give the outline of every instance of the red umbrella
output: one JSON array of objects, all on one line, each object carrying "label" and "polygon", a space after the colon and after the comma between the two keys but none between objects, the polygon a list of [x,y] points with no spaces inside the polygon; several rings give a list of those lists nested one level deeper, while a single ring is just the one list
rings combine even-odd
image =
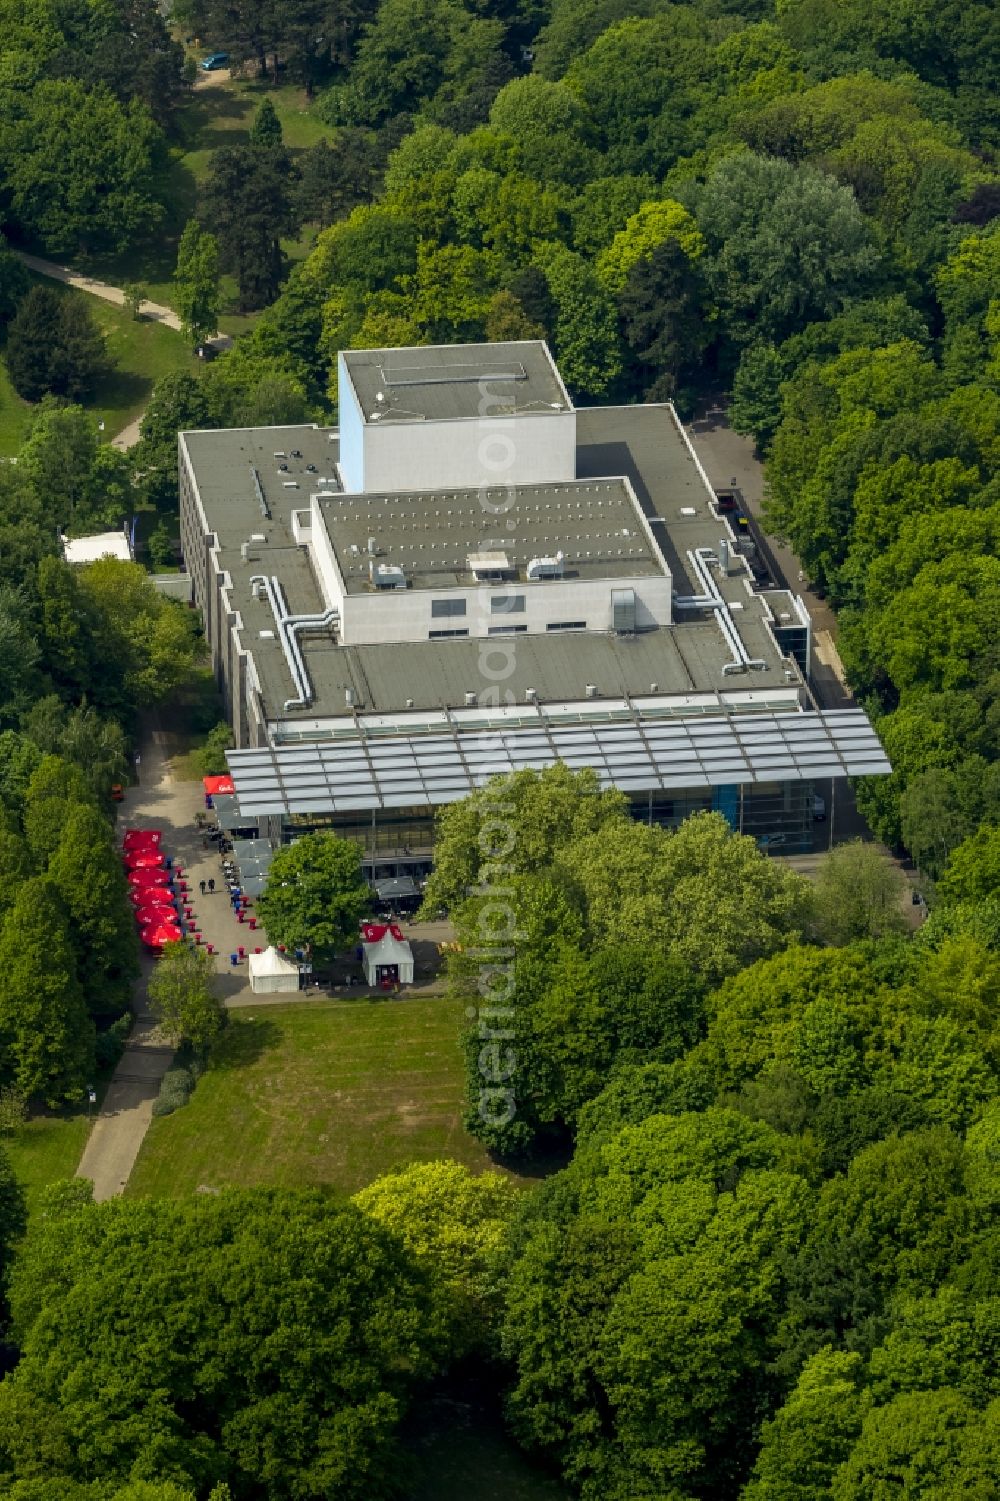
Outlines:
[{"label": "red umbrella", "polygon": [[158,849],[161,841],[161,830],[146,830],[130,829],[125,832],[123,840],[124,851],[146,849]]},{"label": "red umbrella", "polygon": [[174,923],[164,923],[160,924],[151,924],[143,929],[141,934],[144,944],[151,948],[160,949],[168,943],[181,941],[183,936],[180,928]]},{"label": "red umbrella", "polygon": [[174,899],[172,893],[168,888],[158,885],[134,885],[129,888],[129,897],[136,908],[161,905],[172,904]]},{"label": "red umbrella", "polygon": [[157,905],[143,906],[136,910],[136,919],[140,927],[159,926],[165,924],[177,926],[177,915],[174,909],[161,903]]},{"label": "red umbrella", "polygon": [[160,867],[163,863],[163,855],[155,850],[151,849],[127,852],[125,858],[126,869],[131,870]]},{"label": "red umbrella", "polygon": [[129,886],[136,887],[154,886],[161,887],[170,886],[170,874],[163,868],[142,868],[131,871],[128,876]]}]

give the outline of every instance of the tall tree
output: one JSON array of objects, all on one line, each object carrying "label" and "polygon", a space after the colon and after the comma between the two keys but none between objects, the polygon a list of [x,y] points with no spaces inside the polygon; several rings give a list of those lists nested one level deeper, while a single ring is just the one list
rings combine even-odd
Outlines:
[{"label": "tall tree", "polygon": [[126,882],[109,824],[96,808],[81,804],[66,819],[58,845],[49,862],[48,875],[60,895],[69,916],[80,981],[91,1013],[119,1012],[128,1005],[131,983],[139,972],[137,945],[133,918],[128,905]]},{"label": "tall tree", "polygon": [[0,1060],[4,1075],[30,1096],[37,1096],[50,1106],[80,1099],[95,1067],[95,1032],[77,976],[73,944],[65,913],[54,884],[43,877],[26,880],[0,932]]},{"label": "tall tree", "polygon": [[204,231],[195,220],[188,220],[179,243],[176,266],[173,277],[177,307],[185,334],[195,346],[214,336],[216,332],[220,302],[218,245],[214,236]]},{"label": "tall tree", "polygon": [[76,295],[61,295],[47,287],[35,286],[20,303],[8,333],[6,360],[11,379],[19,393],[29,400],[36,400],[48,393],[74,400],[89,393],[107,365],[104,338],[95,324],[84,299]]},{"label": "tall tree", "polygon": [[236,276],[241,310],[258,309],[274,300],[282,280],[285,263],[279,240],[293,229],[292,199],[293,177],[289,159],[283,149],[246,147],[221,148],[211,159],[212,196],[205,215],[217,238],[222,264]]},{"label": "tall tree", "polygon": [[15,1376],[0,1385],[0,1467],[5,1476],[48,1481],[54,1494],[71,1497],[74,1481],[105,1489],[138,1476],[164,1476],[204,1498],[222,1480],[240,1497],[265,1491],[275,1501],[325,1496],[344,1501],[383,1501],[395,1488],[401,1462],[395,1435],[413,1392],[437,1370],[448,1347],[430,1277],[392,1236],[352,1205],[336,1203],[320,1192],[226,1190],[185,1200],[119,1199],[39,1218],[20,1254],[11,1299],[20,1360]]}]

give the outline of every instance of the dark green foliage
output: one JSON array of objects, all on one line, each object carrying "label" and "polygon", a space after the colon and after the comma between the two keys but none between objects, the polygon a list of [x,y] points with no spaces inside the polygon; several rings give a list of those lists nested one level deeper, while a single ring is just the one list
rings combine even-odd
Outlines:
[{"label": "dark green foliage", "polygon": [[229,1191],[178,1202],[126,1201],[80,1206],[40,1219],[20,1256],[11,1298],[21,1359],[16,1375],[0,1386],[0,1469],[10,1481],[44,1472],[66,1483],[125,1481],[134,1474],[164,1476],[204,1496],[217,1481],[229,1481],[238,1496],[266,1492],[275,1499],[334,1495],[343,1501],[388,1495],[399,1461],[393,1437],[414,1386],[431,1375],[445,1350],[445,1333],[427,1275],[391,1237],[349,1205],[337,1206],[319,1193]]},{"label": "dark green foliage", "polygon": [[223,148],[212,155],[212,193],[206,211],[208,226],[217,238],[222,265],[236,277],[241,311],[264,307],[277,296],[285,263],[279,239],[293,229],[290,159],[280,146],[250,145]]},{"label": "dark green foliage", "polygon": [[87,394],[106,367],[104,340],[82,298],[62,296],[43,285],[31,289],[19,304],[8,331],[6,361],[12,382],[22,397],[34,401],[49,393],[75,400]]},{"label": "dark green foliage", "polygon": [[0,931],[0,1068],[5,1082],[14,1082],[25,1094],[55,1106],[65,1101],[78,1102],[94,1070],[95,1031],[77,975],[71,931],[54,884],[43,877],[25,881]]}]

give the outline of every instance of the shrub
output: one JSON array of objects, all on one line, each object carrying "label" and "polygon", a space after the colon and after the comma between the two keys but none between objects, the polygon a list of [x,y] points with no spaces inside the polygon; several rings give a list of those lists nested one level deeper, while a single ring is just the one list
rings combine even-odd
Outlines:
[{"label": "shrub", "polygon": [[183,1107],[188,1101],[193,1090],[195,1081],[190,1068],[175,1066],[167,1071],[162,1081],[159,1095],[153,1106],[153,1116],[166,1116]]}]

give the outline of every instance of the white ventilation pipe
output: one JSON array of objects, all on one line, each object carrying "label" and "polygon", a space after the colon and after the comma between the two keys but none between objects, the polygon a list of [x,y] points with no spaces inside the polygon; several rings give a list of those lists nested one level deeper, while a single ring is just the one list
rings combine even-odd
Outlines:
[{"label": "white ventilation pipe", "polygon": [[718,565],[719,558],[713,548],[704,547],[687,551],[686,555],[693,571],[704,592],[698,595],[678,596],[673,602],[676,609],[707,609],[712,611],[733,655],[732,660],[724,664],[722,670],[723,676],[746,671],[765,671],[768,664],[762,659],[751,659],[732,620],[728,604],[722,595],[710,570],[710,565]]},{"label": "white ventilation pipe", "polygon": [[283,711],[311,705],[314,697],[312,686],[302,654],[298,638],[301,633],[324,630],[339,624],[339,609],[331,608],[318,615],[291,615],[288,611],[287,603],[279,578],[257,575],[250,578],[251,589],[257,584],[262,585],[272,609],[278,633],[297,694],[283,703]]}]

